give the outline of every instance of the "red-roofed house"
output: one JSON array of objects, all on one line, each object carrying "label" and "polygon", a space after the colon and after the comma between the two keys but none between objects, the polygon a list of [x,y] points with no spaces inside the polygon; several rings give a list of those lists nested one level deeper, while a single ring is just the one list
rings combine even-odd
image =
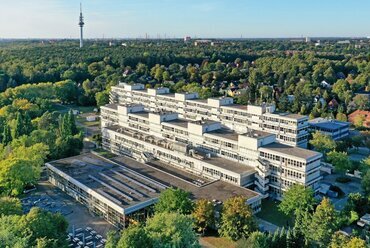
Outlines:
[{"label": "red-roofed house", "polygon": [[370,128],[370,111],[358,110],[357,110],[349,115],[348,114],[348,119],[353,125],[355,121],[357,116],[361,115],[364,116],[364,120],[363,125],[365,127]]}]

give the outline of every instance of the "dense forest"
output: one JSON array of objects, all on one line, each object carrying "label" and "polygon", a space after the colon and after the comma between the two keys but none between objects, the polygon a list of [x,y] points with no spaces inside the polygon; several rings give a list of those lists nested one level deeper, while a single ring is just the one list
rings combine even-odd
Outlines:
[{"label": "dense forest", "polygon": [[[356,109],[369,109],[369,103],[366,96],[356,93],[367,91],[370,79],[369,42],[353,41],[349,44],[339,44],[335,41],[323,41],[318,45],[314,43],[295,42],[284,40],[263,40],[259,41],[225,41],[221,43],[196,46],[192,43],[186,43],[179,41],[125,41],[114,44],[102,41],[89,43],[83,49],[79,49],[76,43],[71,41],[0,43],[0,92],[5,92],[5,96],[8,88],[13,88],[20,85],[70,80],[75,83],[68,95],[68,101],[83,105],[100,105],[107,102],[109,87],[121,81],[131,83],[137,82],[144,83],[148,87],[167,86],[174,92],[189,91],[198,91],[203,98],[220,95],[231,95],[241,104],[267,102],[275,102],[279,110],[310,115],[312,117],[327,116],[344,120],[347,114]],[[0,99],[0,106],[10,99]]]}]

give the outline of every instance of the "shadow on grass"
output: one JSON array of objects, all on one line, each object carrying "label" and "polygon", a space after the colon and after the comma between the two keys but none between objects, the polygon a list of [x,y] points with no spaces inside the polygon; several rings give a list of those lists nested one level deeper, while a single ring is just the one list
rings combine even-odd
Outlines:
[{"label": "shadow on grass", "polygon": [[263,201],[262,199],[262,209],[256,216],[264,220],[276,225],[280,227],[292,227],[294,224],[293,218],[289,216],[286,216],[284,213],[280,212],[278,206],[280,202],[268,199],[264,199]]}]

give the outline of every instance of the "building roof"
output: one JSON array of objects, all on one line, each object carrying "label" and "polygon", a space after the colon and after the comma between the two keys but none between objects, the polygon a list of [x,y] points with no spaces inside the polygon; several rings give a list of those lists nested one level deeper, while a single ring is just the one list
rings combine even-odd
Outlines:
[{"label": "building roof", "polygon": [[251,174],[255,173],[255,169],[252,167],[239,163],[235,161],[230,160],[219,157],[213,157],[209,158],[202,161],[216,166],[223,169],[238,173],[239,174],[246,174],[250,173]]},{"label": "building roof", "polygon": [[357,110],[355,111],[349,115],[348,116],[348,120],[352,123],[356,122],[355,121],[355,118],[359,115],[363,115],[365,118],[365,122],[364,120],[363,126],[368,127],[370,127],[370,111],[361,110]]},{"label": "building roof", "polygon": [[118,109],[118,105],[116,104],[107,104],[103,106],[101,107],[103,107],[111,109],[116,110]]},{"label": "building roof", "polygon": [[250,129],[249,130],[248,132],[243,134],[245,136],[247,136],[251,138],[264,138],[270,136],[275,135],[275,134],[263,131]]},{"label": "building roof", "polygon": [[166,165],[159,161],[154,161],[158,166],[162,166],[164,168],[170,168],[171,172],[167,173],[152,166],[138,162],[137,161],[124,156],[120,156],[120,157],[113,158],[115,162],[121,163],[133,170],[137,171],[141,174],[147,177],[155,180],[167,186],[171,186],[176,188],[180,188],[191,193],[191,198],[196,199],[206,199],[210,200],[215,199],[221,200],[223,201],[231,197],[236,196],[243,196],[249,199],[253,197],[257,197],[260,195],[258,193],[246,188],[241,187],[224,182],[220,180],[209,183],[204,186],[199,187],[182,179],[177,178],[175,175],[181,175],[195,180],[199,177],[184,171],[171,166]]},{"label": "building roof", "polygon": [[169,124],[184,128],[188,128],[188,125],[189,121],[182,119],[174,119],[176,120],[165,121],[161,123],[164,124]]},{"label": "building roof", "polygon": [[348,127],[349,127],[350,123],[348,122],[344,122],[336,120],[321,118],[315,118],[317,119],[313,119],[308,122],[309,126],[314,127],[316,127],[320,129],[333,130],[333,131]]},{"label": "building roof", "polygon": [[296,120],[308,118],[307,116],[302,115],[298,114],[286,113],[280,113],[282,114],[278,114],[281,116],[287,118]]},{"label": "building roof", "polygon": [[322,154],[314,151],[297,147],[294,147],[279,143],[272,143],[267,145],[266,145],[259,148],[260,151],[274,152],[277,153],[284,155],[292,156],[301,159],[309,160],[310,158],[322,156]]},{"label": "building roof", "polygon": [[132,112],[128,114],[131,115],[136,115],[140,117],[148,119],[149,117],[149,112],[145,111],[142,111],[138,112]]},{"label": "building roof", "polygon": [[69,177],[69,180],[74,180],[100,195],[102,197],[122,207],[127,215],[129,209],[135,208],[135,206],[141,205],[145,202],[156,201],[161,191],[165,189],[166,186],[153,180],[149,180],[140,174],[136,172],[119,165],[108,162],[95,155],[88,153],[47,163],[47,166],[50,165],[59,171],[65,174]]},{"label": "building roof", "polygon": [[220,106],[223,108],[234,109],[242,110],[246,110],[248,109],[248,105],[236,104],[231,104],[229,105]]},{"label": "building roof", "polygon": [[205,136],[207,136],[207,134],[214,136],[220,137],[226,139],[232,140],[234,141],[238,141],[238,138],[239,134],[229,129],[224,128],[220,128],[222,129],[219,129],[205,133]]}]

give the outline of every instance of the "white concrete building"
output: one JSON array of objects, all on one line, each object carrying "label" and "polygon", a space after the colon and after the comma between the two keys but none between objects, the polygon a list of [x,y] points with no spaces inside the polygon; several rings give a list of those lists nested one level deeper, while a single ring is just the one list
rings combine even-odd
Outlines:
[{"label": "white concrete building", "polygon": [[[311,187],[316,191],[319,187],[321,154],[313,151],[277,142],[276,134],[262,129],[263,125],[269,125],[273,131],[274,125],[285,129],[297,130],[306,125],[306,117],[296,116],[295,118],[273,113],[269,107],[245,106],[233,107],[231,98],[200,100],[194,100],[196,94],[192,93],[170,95],[167,88],[142,90],[141,86],[133,85],[113,88],[112,100],[121,104],[111,104],[101,107],[101,112],[103,143],[104,148],[116,154],[126,155],[147,163],[155,163],[159,160],[166,164],[202,177],[212,179],[217,179],[236,185],[253,189],[266,197],[271,196],[277,198],[281,198],[283,192],[293,184],[301,184]],[[297,123],[291,128],[289,122]],[[246,126],[243,118],[250,122]],[[201,120],[198,116],[208,116]],[[138,86],[141,90],[133,90]],[[134,103],[139,101],[143,104]],[[240,122],[235,120],[239,118]]]},{"label": "white concrete building", "polygon": [[121,83],[117,86],[112,87],[110,98],[111,104],[142,104],[147,111],[167,111],[179,113],[179,117],[194,120],[209,120],[221,122],[222,125],[231,129],[238,133],[244,133],[251,129],[260,131],[264,131],[275,134],[277,141],[292,146],[307,147],[308,131],[308,117],[300,115],[276,112],[274,105],[269,105],[265,104],[261,106],[245,105],[234,104],[232,98],[226,97],[203,99],[198,99],[198,93],[179,93],[171,94],[168,88],[149,89],[145,89],[144,85],[140,84],[130,85]]}]

